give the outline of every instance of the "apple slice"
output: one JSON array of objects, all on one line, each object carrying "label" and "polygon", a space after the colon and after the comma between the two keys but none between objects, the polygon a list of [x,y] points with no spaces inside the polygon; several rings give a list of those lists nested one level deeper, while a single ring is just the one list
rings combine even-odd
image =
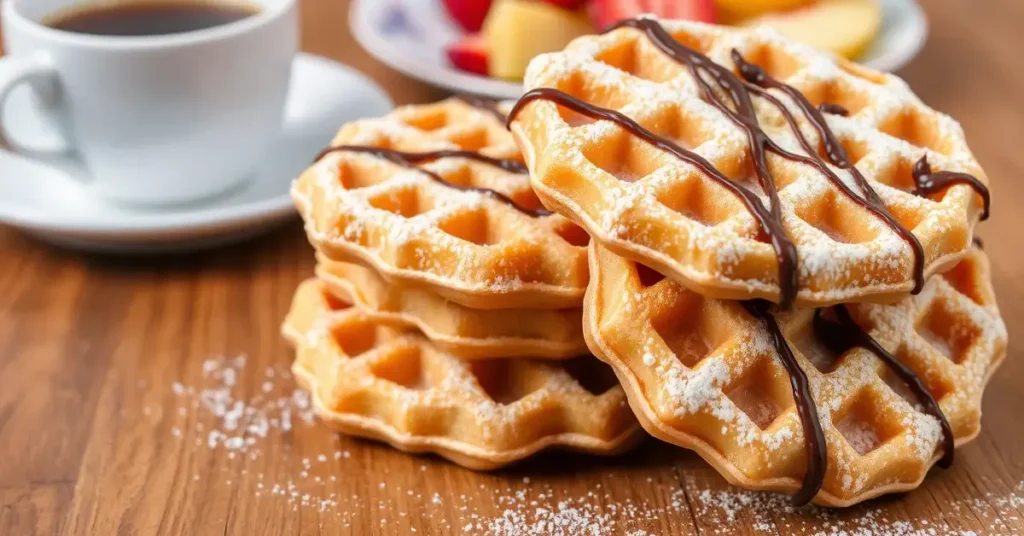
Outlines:
[{"label": "apple slice", "polygon": [[488,64],[488,53],[485,41],[481,34],[471,34],[448,46],[447,51],[448,58],[452,65],[462,71],[485,76],[489,75]]},{"label": "apple slice", "polygon": [[882,22],[881,10],[875,0],[821,0],[820,2],[793,11],[770,14],[744,21],[743,26],[766,25],[774,28],[786,37],[832,52],[850,59],[855,59],[865,51],[878,33]]},{"label": "apple slice", "polygon": [[681,19],[712,23],[716,21],[714,0],[593,0],[590,4],[588,10],[592,20],[598,29],[604,29],[622,20],[631,18],[648,13],[663,19]]},{"label": "apple slice", "polygon": [[809,4],[817,0],[715,0],[722,20],[736,21],[767,13],[792,10]]},{"label": "apple slice", "polygon": [[522,79],[529,61],[538,54],[562,50],[573,38],[593,32],[593,27],[582,12],[569,11],[544,2],[529,0],[497,0],[485,22],[483,33],[485,37],[489,54],[491,76],[516,80]]},{"label": "apple slice", "polygon": [[548,3],[564,9],[573,10],[577,10],[586,4],[591,0],[543,0]]},{"label": "apple slice", "polygon": [[462,28],[468,32],[479,32],[491,6],[492,0],[444,0],[443,4],[449,14]]}]

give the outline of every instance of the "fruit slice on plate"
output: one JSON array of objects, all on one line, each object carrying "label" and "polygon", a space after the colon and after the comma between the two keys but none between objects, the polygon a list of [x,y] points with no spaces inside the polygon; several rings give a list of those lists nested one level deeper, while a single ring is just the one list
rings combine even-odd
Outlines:
[{"label": "fruit slice on plate", "polygon": [[582,12],[563,9],[550,3],[530,0],[497,0],[484,23],[483,32],[486,42],[491,76],[517,80],[522,78],[530,60],[538,54],[562,50],[572,39],[582,35],[593,33],[594,29]]},{"label": "fruit slice on plate", "polygon": [[812,3],[817,0],[715,0],[719,17],[723,21],[736,21],[767,13],[792,10]]},{"label": "fruit slice on plate", "polygon": [[443,3],[448,13],[462,28],[468,32],[479,32],[488,13],[492,2],[491,0],[444,0]]},{"label": "fruit slice on plate", "polygon": [[742,25],[766,25],[774,28],[785,36],[854,60],[865,51],[880,30],[882,19],[880,7],[875,0],[821,0],[809,6],[786,12],[769,14],[744,21]]},{"label": "fruit slice on plate", "polygon": [[[663,19],[681,19],[712,23],[716,21],[714,0],[592,0],[588,8],[591,19],[599,30],[604,29],[622,20],[632,18],[642,14],[652,14]],[[747,0],[734,0],[741,3]]]},{"label": "fruit slice on plate", "polygon": [[448,58],[452,65],[462,71],[485,76],[489,74],[488,63],[488,54],[485,41],[480,34],[471,34],[448,46],[447,51]]},{"label": "fruit slice on plate", "polygon": [[591,0],[543,0],[548,3],[564,9],[575,10],[580,8],[587,4]]}]

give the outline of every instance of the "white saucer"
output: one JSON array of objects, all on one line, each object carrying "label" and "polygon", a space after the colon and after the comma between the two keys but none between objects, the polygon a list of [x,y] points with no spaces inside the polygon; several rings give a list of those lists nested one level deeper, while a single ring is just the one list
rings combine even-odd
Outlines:
[{"label": "white saucer", "polygon": [[[255,178],[241,187],[218,198],[187,206],[162,209],[138,209],[105,203],[88,196],[78,182],[64,172],[0,150],[0,223],[7,223],[45,241],[77,249],[117,253],[157,253],[196,250],[238,241],[265,232],[291,218],[295,213],[289,195],[289,184],[329,142],[342,123],[356,118],[383,115],[393,107],[391,100],[381,88],[354,70],[330,60],[301,53],[295,60],[286,123],[303,125],[300,130],[284,131],[268,155],[266,163]],[[33,129],[30,118],[31,94],[18,90],[3,111],[5,120],[19,136],[17,142],[34,147],[51,146],[59,142],[44,137]],[[62,168],[73,173],[66,164]]]},{"label": "white saucer", "polygon": [[[459,39],[464,33],[448,16],[439,0],[351,0],[349,21],[354,37],[372,55],[400,72],[434,85],[457,91],[504,99],[516,99],[522,92],[521,84],[462,72],[449,65],[445,52],[446,45]],[[880,0],[883,13],[883,28],[865,54],[858,61],[878,70],[895,71],[915,57],[928,36],[925,15],[915,0]]]}]

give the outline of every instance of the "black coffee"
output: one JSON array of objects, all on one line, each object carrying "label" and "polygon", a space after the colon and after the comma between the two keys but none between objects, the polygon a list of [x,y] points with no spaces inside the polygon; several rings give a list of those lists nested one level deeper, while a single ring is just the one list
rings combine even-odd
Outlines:
[{"label": "black coffee", "polygon": [[182,33],[210,28],[235,22],[257,14],[261,11],[257,6],[241,3],[194,0],[141,0],[123,3],[88,5],[53,15],[43,23],[49,27],[70,32],[109,36],[146,36]]}]

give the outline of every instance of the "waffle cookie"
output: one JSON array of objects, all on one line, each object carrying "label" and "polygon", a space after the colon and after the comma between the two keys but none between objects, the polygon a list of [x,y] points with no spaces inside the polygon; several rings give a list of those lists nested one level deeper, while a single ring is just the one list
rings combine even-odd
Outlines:
[{"label": "waffle cookie", "polygon": [[[811,464],[806,435],[788,375],[768,329],[740,303],[703,297],[643,266],[594,244],[590,257],[592,282],[585,301],[584,329],[591,351],[614,368],[636,414],[647,431],[662,440],[695,450],[731,482],[748,488],[787,491],[799,490]],[[921,293],[891,305],[849,304],[843,310],[875,341],[918,376],[947,419],[953,438],[945,438],[939,421],[922,410],[922,403],[875,353],[860,347],[838,351],[817,333],[815,309],[797,309],[773,315],[790,350],[806,376],[824,439],[827,462],[815,503],[844,507],[882,494],[914,489],[940,456],[943,439],[954,439],[957,446],[972,439],[979,433],[981,397],[987,381],[1006,354],[1007,333],[995,302],[986,255],[975,247],[952,270],[930,279]]]},{"label": "waffle cookie", "polygon": [[541,209],[513,140],[494,111],[478,108],[455,98],[434,104],[402,107],[382,118],[357,121],[344,125],[325,154],[293,184],[292,193],[312,244],[329,259],[371,266],[390,283],[425,288],[459,304],[480,309],[579,308],[588,279],[585,244],[589,236],[566,219]]},{"label": "waffle cookie", "polygon": [[415,328],[423,332],[434,345],[446,352],[463,359],[487,359],[511,357],[531,357],[565,359],[589,353],[582,334],[582,309],[544,310],[520,309],[472,309],[447,300],[428,290],[389,284],[373,270],[356,264],[335,262],[320,256],[316,272],[318,277],[333,295],[356,306],[370,320],[400,328]]},{"label": "waffle cookie", "polygon": [[731,29],[690,22],[631,19],[606,34],[575,39],[563,52],[538,56],[530,65],[524,82],[528,91],[510,114],[512,131],[525,156],[536,192],[546,206],[584,227],[604,247],[652,267],[702,295],[723,299],[767,299],[787,306],[820,306],[853,301],[893,302],[922,287],[926,278],[954,266],[969,248],[975,223],[988,214],[987,178],[970,151],[958,122],[925,106],[900,79],[839,60],[783,38],[770,29]]},{"label": "waffle cookie", "polygon": [[610,370],[590,357],[556,363],[519,359],[464,362],[444,352],[418,334],[377,324],[359,309],[347,306],[325,291],[317,280],[308,280],[300,286],[282,330],[286,338],[297,348],[293,371],[299,382],[311,393],[317,413],[325,422],[345,433],[384,441],[405,452],[434,452],[461,465],[478,470],[492,469],[523,459],[543,449],[555,447],[597,454],[614,454],[629,448],[644,436]]}]

